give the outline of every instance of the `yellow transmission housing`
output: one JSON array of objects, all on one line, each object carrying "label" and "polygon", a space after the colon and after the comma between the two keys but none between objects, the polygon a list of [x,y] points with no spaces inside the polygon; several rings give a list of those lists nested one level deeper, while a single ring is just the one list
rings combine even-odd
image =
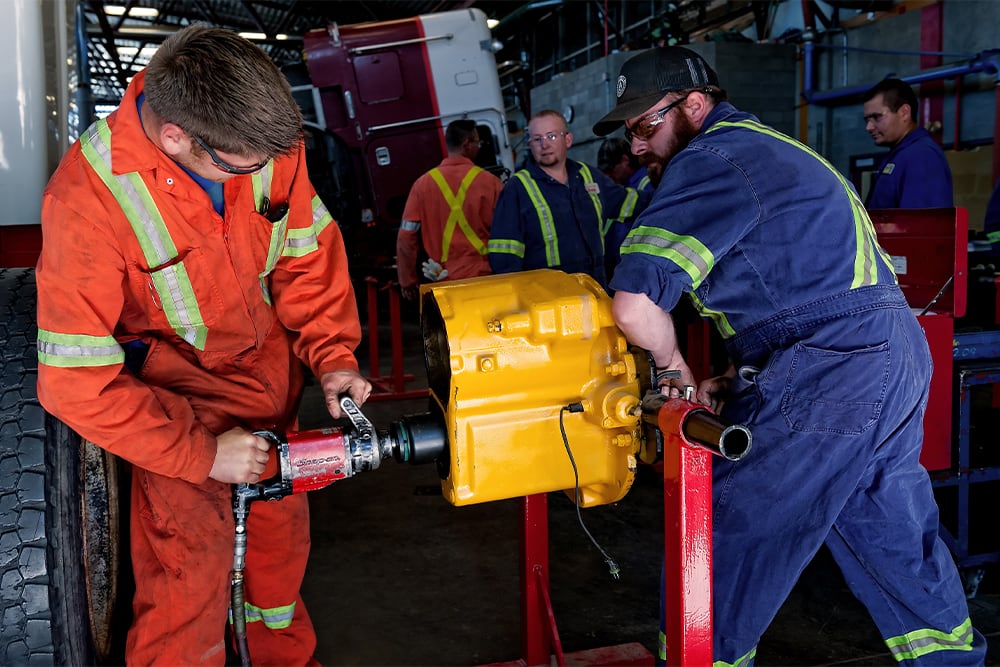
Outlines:
[{"label": "yellow transmission housing", "polygon": [[641,433],[636,362],[612,317],[611,298],[591,276],[545,269],[424,285],[422,289],[421,320],[431,396],[443,412],[447,437],[448,470],[441,469],[444,498],[456,506],[562,490],[575,499],[573,466],[560,433],[560,408],[579,402],[584,411],[563,413],[563,424],[578,472],[582,508],[616,501],[624,496],[633,482]]}]

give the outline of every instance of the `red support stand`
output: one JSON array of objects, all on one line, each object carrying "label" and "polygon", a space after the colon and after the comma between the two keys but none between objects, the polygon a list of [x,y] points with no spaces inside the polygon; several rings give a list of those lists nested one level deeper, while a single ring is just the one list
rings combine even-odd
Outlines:
[{"label": "red support stand", "polygon": [[515,661],[496,663],[483,667],[548,667],[553,664],[563,667],[650,667],[653,663],[653,657],[645,647],[637,643],[591,649],[568,654],[564,653],[559,635],[554,611],[549,592],[548,511],[546,494],[536,494],[523,497],[521,503],[521,582],[522,658]]},{"label": "red support stand", "polygon": [[[406,384],[414,380],[415,376],[411,373],[405,373],[404,368],[401,322],[400,294],[397,283],[391,281],[381,285],[376,277],[367,277],[368,341],[369,363],[369,380],[372,384],[374,390],[367,401],[398,400],[428,396],[428,389],[406,390]],[[387,376],[381,375],[378,305],[380,291],[389,293],[390,336],[392,359],[392,367],[391,374]]]},{"label": "red support stand", "polygon": [[682,426],[688,414],[704,407],[681,399],[671,399],[658,413],[658,425],[664,436],[663,468],[664,498],[665,629],[668,665],[708,667],[713,663],[711,570],[712,560],[712,454],[687,442],[682,434]]}]

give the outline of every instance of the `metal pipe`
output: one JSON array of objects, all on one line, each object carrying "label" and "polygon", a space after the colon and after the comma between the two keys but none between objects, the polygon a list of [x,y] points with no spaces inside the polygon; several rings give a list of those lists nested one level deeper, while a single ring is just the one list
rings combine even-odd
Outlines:
[{"label": "metal pipe", "polygon": [[[967,63],[928,70],[909,76],[899,77],[905,82],[912,85],[924,82],[944,80],[982,72],[996,76],[1000,70],[1000,50],[990,50],[979,53]],[[812,70],[813,70],[816,45],[809,41],[804,46],[806,77],[805,89],[801,95],[808,103],[823,106],[836,104],[842,101],[849,101],[863,95],[870,89],[870,85],[857,86],[828,91],[816,91],[812,89],[813,83]]]},{"label": "metal pipe", "polygon": [[707,409],[696,409],[687,414],[681,426],[682,433],[686,439],[730,461],[738,461],[750,450],[752,439],[751,433],[745,426],[727,423]]},{"label": "metal pipe", "polygon": [[687,398],[670,398],[664,394],[650,391],[643,397],[639,408],[644,420],[657,426],[665,437],[680,437],[687,445],[705,450],[732,461],[738,461],[750,451],[752,444],[752,433],[746,426],[731,423],[717,415],[707,408],[691,400],[692,388]]}]

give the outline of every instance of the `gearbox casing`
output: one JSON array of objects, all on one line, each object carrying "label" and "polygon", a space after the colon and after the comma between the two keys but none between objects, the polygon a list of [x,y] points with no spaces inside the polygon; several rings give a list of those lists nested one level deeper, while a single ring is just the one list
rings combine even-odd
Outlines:
[{"label": "gearbox casing", "polygon": [[579,478],[581,507],[615,502],[624,496],[634,480],[641,434],[636,362],[612,316],[610,296],[590,276],[545,269],[424,285],[422,289],[421,321],[431,397],[443,413],[447,438],[447,465],[441,465],[443,494],[453,505],[464,505],[560,490],[575,498],[574,468],[560,432],[560,412],[564,406],[580,403],[583,412],[564,412],[563,423]]}]

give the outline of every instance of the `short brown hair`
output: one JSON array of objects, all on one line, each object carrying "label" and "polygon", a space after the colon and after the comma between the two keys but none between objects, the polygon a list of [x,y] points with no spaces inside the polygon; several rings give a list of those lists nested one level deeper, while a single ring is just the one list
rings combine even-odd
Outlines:
[{"label": "short brown hair", "polygon": [[287,80],[267,55],[257,46],[229,30],[194,23],[166,39],[151,59],[145,75],[145,95],[151,109],[162,119],[175,124],[218,150],[247,157],[262,154],[272,157],[293,152],[299,145],[302,135],[302,117]]},{"label": "short brown hair", "polygon": [[568,122],[563,114],[553,109],[543,109],[532,115],[531,119],[528,121],[546,117],[552,117],[557,118],[562,121],[562,123],[566,131],[568,131]]}]

